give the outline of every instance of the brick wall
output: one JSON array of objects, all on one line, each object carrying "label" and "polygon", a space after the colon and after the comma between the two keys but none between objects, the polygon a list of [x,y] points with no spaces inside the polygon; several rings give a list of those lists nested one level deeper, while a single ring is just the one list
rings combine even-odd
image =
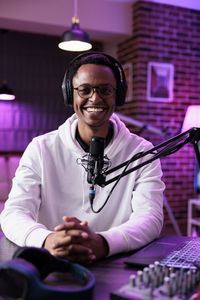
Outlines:
[{"label": "brick wall", "polygon": [[[133,100],[125,104],[119,111],[119,112],[162,130],[168,129],[170,137],[174,136],[180,132],[181,127],[187,107],[192,104],[200,105],[200,11],[143,1],[139,1],[133,4],[133,26],[132,37],[118,45],[118,55],[119,61],[123,64],[128,63],[132,63],[133,69]],[[187,207],[188,199],[194,196],[194,174],[195,158],[193,146],[189,144],[174,154],[161,159],[162,166],[164,175],[163,176],[166,186],[166,196],[177,221],[181,229],[182,234],[186,234],[187,214]],[[155,62],[170,63],[174,65],[174,92],[173,101],[169,102],[162,102],[148,101],[146,96],[147,84],[147,66],[150,61]],[[140,134],[150,140],[156,145],[161,143],[167,139],[145,130]],[[165,209],[165,226],[169,225],[170,221]],[[129,127],[133,131],[137,131],[139,128]]]}]

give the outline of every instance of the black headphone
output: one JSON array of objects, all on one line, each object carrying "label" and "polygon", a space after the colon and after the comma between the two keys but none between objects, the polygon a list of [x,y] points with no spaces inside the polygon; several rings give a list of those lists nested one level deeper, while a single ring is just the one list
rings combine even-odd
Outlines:
[{"label": "black headphone", "polygon": [[[104,64],[112,69],[116,78],[120,78],[121,79],[117,81],[116,100],[116,106],[122,106],[125,102],[126,95],[127,91],[127,83],[124,71],[121,65],[116,59],[109,55],[101,52],[87,52],[76,57],[70,62],[69,67],[64,76],[63,82],[62,85],[62,91],[64,99],[64,104],[67,105],[72,105],[73,103],[73,98],[72,73],[73,68],[75,64],[80,62],[80,64],[77,69],[81,66],[81,62],[84,58],[88,57],[94,57],[94,65],[96,57],[100,57],[105,58],[108,62]],[[88,63],[92,63],[92,60],[91,62]],[[103,62],[102,65],[104,65]]]},{"label": "black headphone", "polygon": [[[86,268],[78,264],[75,264],[63,259],[57,258],[51,255],[48,251],[43,248],[27,247],[22,247],[17,249],[13,256],[12,260],[5,262],[0,265],[0,295],[6,298],[2,299],[8,299],[33,300],[37,299],[44,300],[63,300],[67,299],[74,300],[84,299],[89,300],[93,300],[93,291],[95,283],[95,278],[92,272],[91,272]],[[79,284],[73,288],[64,287],[60,288],[55,286],[51,286],[44,283],[43,280],[52,272],[72,273],[73,277],[74,283],[77,281]]]}]

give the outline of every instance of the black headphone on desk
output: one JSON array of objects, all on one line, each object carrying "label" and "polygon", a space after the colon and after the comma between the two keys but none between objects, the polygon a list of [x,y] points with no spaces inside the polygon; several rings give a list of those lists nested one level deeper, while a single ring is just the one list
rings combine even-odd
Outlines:
[{"label": "black headphone on desk", "polygon": [[116,79],[117,84],[116,95],[116,106],[122,106],[125,102],[126,95],[127,91],[127,83],[124,71],[121,65],[116,59],[109,55],[101,52],[87,52],[76,57],[70,62],[69,67],[64,76],[63,82],[62,85],[62,91],[64,99],[64,104],[67,105],[72,105],[73,103],[73,86],[72,82],[73,78],[80,66],[84,64],[91,64],[104,65],[109,67],[113,72]]},{"label": "black headphone on desk", "polygon": [[[78,264],[72,263],[66,260],[57,258],[51,255],[48,251],[43,248],[25,247],[17,249],[13,256],[13,259],[0,265],[0,296],[5,297],[2,299],[17,300],[67,300],[65,299],[74,300],[78,300],[82,299],[91,300],[95,283],[95,277],[88,269]],[[46,285],[42,280],[53,272],[71,273],[74,279],[83,284],[81,286],[74,289]]]}]

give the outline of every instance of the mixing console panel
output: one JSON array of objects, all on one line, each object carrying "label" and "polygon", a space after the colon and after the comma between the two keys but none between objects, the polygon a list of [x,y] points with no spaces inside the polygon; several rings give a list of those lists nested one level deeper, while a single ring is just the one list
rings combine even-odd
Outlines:
[{"label": "mixing console panel", "polygon": [[159,262],[155,262],[142,270],[138,270],[136,274],[131,275],[128,283],[122,286],[117,290],[112,292],[110,295],[110,300],[127,300],[131,299],[138,300],[147,300],[151,299],[160,300],[187,300],[185,299],[195,300],[200,299],[200,297],[197,293],[197,288],[200,281],[200,269],[194,269],[190,270],[186,269],[175,269],[160,265]]}]

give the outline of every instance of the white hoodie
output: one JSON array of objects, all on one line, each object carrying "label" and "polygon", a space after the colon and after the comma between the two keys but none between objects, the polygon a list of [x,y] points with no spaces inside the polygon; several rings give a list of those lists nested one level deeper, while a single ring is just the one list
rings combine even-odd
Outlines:
[{"label": "white hoodie", "polygon": [[[47,235],[53,231],[55,226],[61,223],[64,215],[88,221],[89,226],[96,232],[100,233],[107,240],[109,247],[109,255],[132,250],[140,247],[151,241],[159,235],[163,222],[163,195],[164,185],[161,179],[162,173],[159,159],[121,178],[104,208],[98,213],[93,213],[90,207],[89,196],[89,185],[87,181],[87,173],[83,167],[76,162],[86,154],[77,141],[75,137],[78,119],[75,114],[56,130],[33,139],[25,151],[22,157],[14,179],[12,188],[4,209],[1,215],[1,227],[6,237],[19,246],[30,246],[41,247]],[[152,144],[144,139],[130,132],[114,113],[110,119],[113,125],[114,135],[109,144],[105,149],[104,154],[111,160],[112,168],[126,161],[141,151],[145,152],[152,148]],[[94,205],[95,210],[102,206],[114,184],[112,183],[103,188],[97,187]],[[130,164],[130,168],[148,159],[149,155]],[[106,181],[121,173],[123,168],[106,177]]]}]

